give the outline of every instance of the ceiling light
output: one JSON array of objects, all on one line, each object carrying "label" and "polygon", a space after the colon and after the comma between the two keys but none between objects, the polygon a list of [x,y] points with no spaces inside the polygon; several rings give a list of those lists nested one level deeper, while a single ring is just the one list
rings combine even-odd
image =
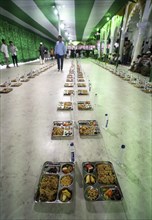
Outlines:
[{"label": "ceiling light", "polygon": [[64,23],[61,23],[60,26],[61,29],[63,30],[65,26]]},{"label": "ceiling light", "polygon": [[58,11],[55,7],[54,11],[55,15],[58,15]]}]

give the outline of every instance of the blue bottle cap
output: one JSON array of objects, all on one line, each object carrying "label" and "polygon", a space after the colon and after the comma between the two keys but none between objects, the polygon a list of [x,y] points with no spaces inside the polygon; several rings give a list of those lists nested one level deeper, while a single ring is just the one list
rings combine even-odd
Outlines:
[{"label": "blue bottle cap", "polygon": [[70,146],[74,146],[74,143],[72,142],[71,141]]}]

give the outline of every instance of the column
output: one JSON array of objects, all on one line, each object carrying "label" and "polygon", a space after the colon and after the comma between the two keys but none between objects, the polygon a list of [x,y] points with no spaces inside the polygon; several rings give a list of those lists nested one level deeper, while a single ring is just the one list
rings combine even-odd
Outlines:
[{"label": "column", "polygon": [[137,26],[139,29],[138,37],[137,40],[134,51],[133,58],[132,62],[136,60],[138,54],[139,55],[141,53],[142,45],[145,38],[145,34],[147,30],[149,25],[150,25],[148,21],[152,7],[151,0],[147,0],[145,5],[144,12],[142,17],[142,21],[141,22],[137,24]]},{"label": "column", "polygon": [[127,20],[129,7],[130,5],[130,3],[128,3],[127,7],[126,5],[125,14],[123,20],[123,24],[122,28],[121,32],[122,31],[121,35],[120,44],[119,55],[120,53],[120,60],[122,60],[122,55],[124,43],[126,32],[125,32]]}]

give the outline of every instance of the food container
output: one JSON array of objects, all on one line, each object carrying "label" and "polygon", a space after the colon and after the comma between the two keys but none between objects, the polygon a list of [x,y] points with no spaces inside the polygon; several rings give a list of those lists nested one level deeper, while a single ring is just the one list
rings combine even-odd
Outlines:
[{"label": "food container", "polygon": [[69,95],[73,94],[74,96],[74,90],[64,90],[64,95]]},{"label": "food container", "polygon": [[77,105],[78,103],[78,110],[92,110],[93,109],[91,105],[90,101],[78,101]]},{"label": "food container", "polygon": [[79,128],[79,132],[80,136],[96,136],[100,134],[100,129],[96,120],[80,120],[79,122],[78,120]]},{"label": "food container", "polygon": [[53,124],[52,134],[52,138],[55,137],[72,137],[74,135],[73,126],[73,121],[54,121]]},{"label": "food container", "polygon": [[66,83],[65,82],[64,87],[73,87],[74,85],[74,83]]},{"label": "food container", "polygon": [[[48,161],[46,161],[43,165],[41,173],[35,195],[34,197],[35,203],[70,203],[73,201],[74,195],[74,180],[75,176],[74,174],[75,170],[74,163],[70,162],[61,162],[55,163]],[[67,166],[67,170],[65,169]]]},{"label": "food container", "polygon": [[58,107],[57,105],[57,110],[73,110],[73,106],[72,102],[59,102]]},{"label": "food container", "polygon": [[114,169],[112,163],[108,161],[98,161],[96,162],[83,162],[82,164],[83,178],[84,196],[87,201],[120,201],[123,199],[123,195],[120,188]]},{"label": "food container", "polygon": [[86,84],[84,83],[77,83],[77,86],[80,87],[86,87]]},{"label": "food container", "polygon": [[78,90],[78,95],[89,95],[89,92],[86,90]]},{"label": "food container", "polygon": [[5,88],[1,90],[0,89],[0,93],[4,93],[3,94],[11,92],[13,89],[11,88]]}]

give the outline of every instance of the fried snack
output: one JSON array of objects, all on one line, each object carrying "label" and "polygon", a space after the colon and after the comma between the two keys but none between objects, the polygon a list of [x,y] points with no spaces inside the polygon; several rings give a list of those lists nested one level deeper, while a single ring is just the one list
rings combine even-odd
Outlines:
[{"label": "fried snack", "polygon": [[42,178],[41,183],[40,181],[40,186],[39,191],[40,197],[39,197],[41,201],[52,201],[56,200],[57,194],[58,185],[59,181],[58,180],[58,176],[50,175],[44,175]]},{"label": "fried snack", "polygon": [[116,181],[116,177],[112,168],[111,165],[107,164],[98,164],[97,167],[97,180],[99,183],[110,184],[114,184]]},{"label": "fried snack", "polygon": [[93,188],[89,188],[87,191],[87,195],[88,199],[92,200],[96,200],[98,198],[99,194],[98,189]]},{"label": "fried snack", "polygon": [[70,186],[72,184],[73,180],[73,178],[69,175],[65,175],[67,176],[63,176],[60,181],[60,184],[63,186]]},{"label": "fried snack", "polygon": [[63,136],[64,130],[64,128],[58,127],[54,127],[52,133],[53,136]]}]

